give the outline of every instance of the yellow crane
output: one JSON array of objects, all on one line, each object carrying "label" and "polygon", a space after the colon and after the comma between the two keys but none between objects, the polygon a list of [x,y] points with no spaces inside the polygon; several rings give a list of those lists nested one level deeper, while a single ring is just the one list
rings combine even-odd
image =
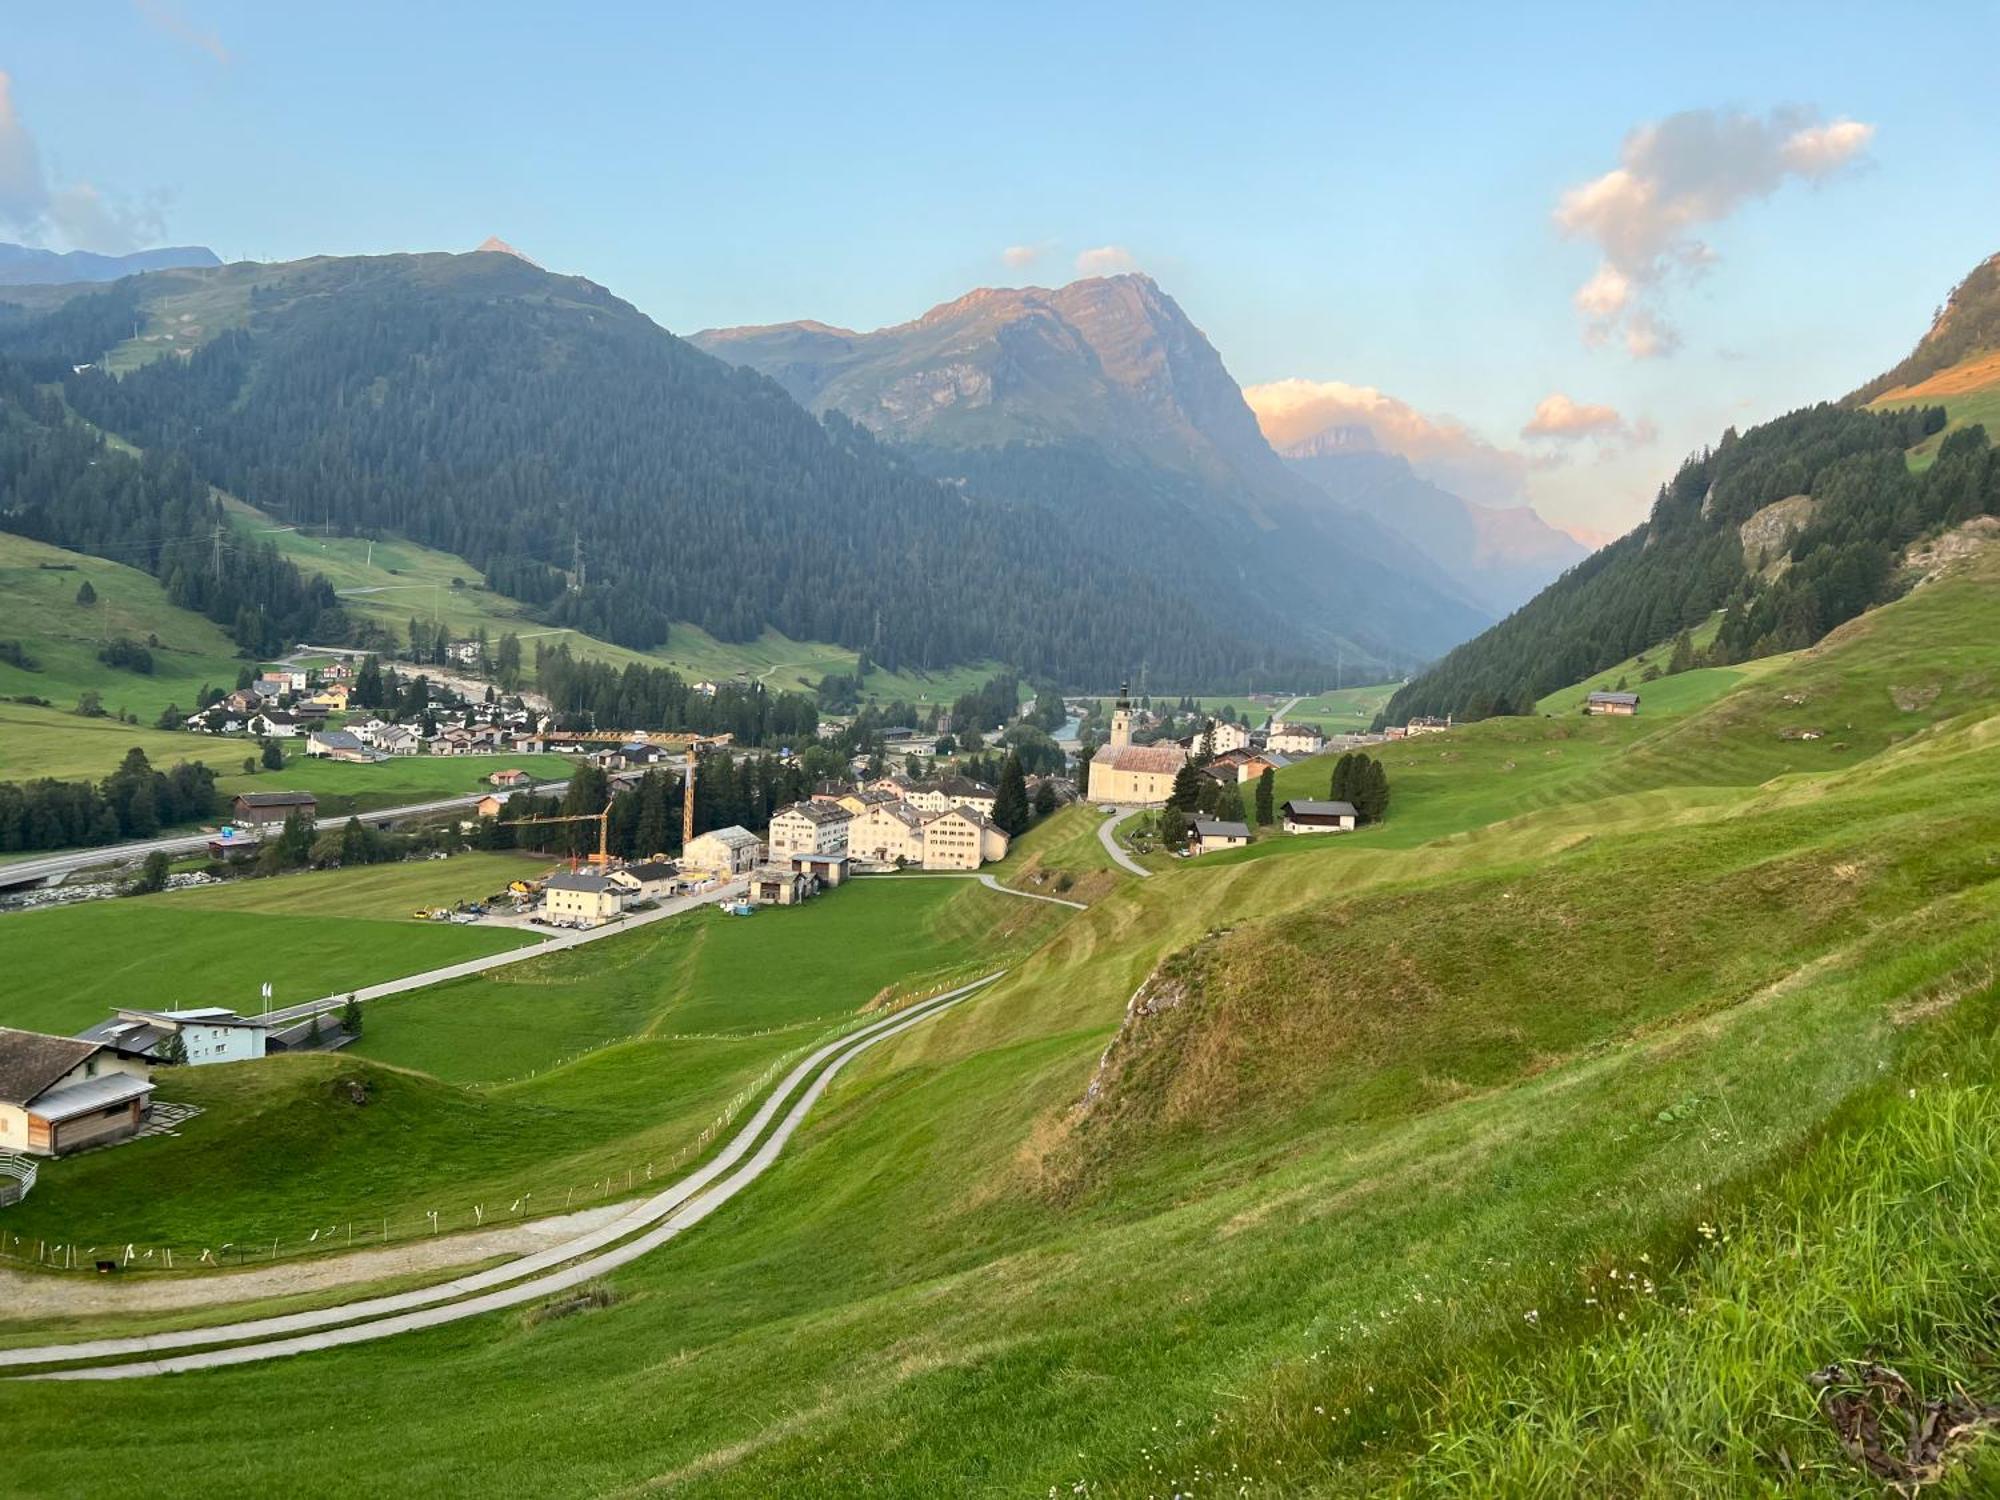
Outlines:
[{"label": "yellow crane", "polygon": [[553,824],[587,822],[596,822],[599,826],[599,845],[597,850],[586,857],[593,865],[604,866],[612,863],[608,851],[608,822],[611,808],[608,804],[601,812],[591,814],[550,815],[523,818],[511,820],[504,826],[515,827],[537,824]]}]

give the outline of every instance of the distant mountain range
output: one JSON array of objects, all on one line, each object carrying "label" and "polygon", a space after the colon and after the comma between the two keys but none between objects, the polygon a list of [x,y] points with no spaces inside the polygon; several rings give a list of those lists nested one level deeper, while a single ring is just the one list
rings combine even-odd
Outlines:
[{"label": "distant mountain range", "polygon": [[315,259],[155,272],[105,287],[46,285],[0,301],[0,356],[27,382],[60,382],[69,405],[95,424],[288,522],[406,536],[465,556],[494,588],[530,603],[546,620],[641,650],[660,645],[682,621],[734,642],[766,632],[850,646],[890,669],[931,669],[984,660],[1008,662],[1039,682],[1098,689],[1145,664],[1156,690],[1201,691],[1330,680],[1337,655],[1386,667],[1420,654],[1355,610],[1357,640],[1337,636],[1308,601],[1267,592],[1243,556],[1216,561],[1230,532],[1193,506],[1172,526],[1149,525],[1118,496],[1084,506],[1061,492],[1003,492],[938,479],[837,412],[817,421],[772,381],[708,357],[592,282],[544,272],[512,252]]},{"label": "distant mountain range", "polygon": [[165,269],[220,266],[221,262],[214,252],[204,247],[166,247],[118,255],[105,255],[83,251],[59,252],[0,242],[0,286],[111,282],[138,273]]},{"label": "distant mountain range", "polygon": [[1366,426],[1341,425],[1327,428],[1278,449],[1288,464],[1336,502],[1371,517],[1440,567],[1467,595],[1499,616],[1507,614],[1593,550],[1542,519],[1530,506],[1483,506],[1466,500],[1417,474],[1405,457],[1380,449]]},{"label": "distant mountain range", "polygon": [[[1317,626],[1325,643],[1388,668],[1442,651],[1492,620],[1582,552],[1565,541],[1541,557],[1484,567],[1512,546],[1512,521],[1497,521],[1482,535],[1478,520],[1456,513],[1441,543],[1437,529],[1406,525],[1385,493],[1384,455],[1372,455],[1367,476],[1340,464],[1290,464],[1273,450],[1219,354],[1173,299],[1145,275],[1126,274],[1044,289],[980,289],[903,324],[865,333],[810,321],[695,334],[698,347],[772,377],[814,412],[838,411],[900,447],[921,468],[997,497],[1059,497],[1067,505],[1121,506],[1141,525],[1188,528],[1189,546],[1215,550],[1216,589],[1238,615],[1261,626],[1273,610]],[[1457,503],[1433,490],[1433,508]]]}]

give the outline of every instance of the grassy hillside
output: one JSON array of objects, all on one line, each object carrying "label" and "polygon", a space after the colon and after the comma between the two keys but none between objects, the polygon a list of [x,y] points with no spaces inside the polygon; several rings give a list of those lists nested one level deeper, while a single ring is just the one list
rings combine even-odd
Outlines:
[{"label": "grassy hillside", "polygon": [[514,878],[548,869],[547,861],[515,854],[466,854],[451,859],[319,872],[0,915],[0,939],[8,958],[8,987],[0,1002],[0,1025],[68,1034],[99,1021],[119,1004],[158,1008],[221,1003],[251,1013],[261,1007],[260,985],[273,983],[276,1005],[283,1006],[535,941],[520,931],[414,922],[412,909],[487,896]]},{"label": "grassy hillside", "polygon": [[[0,532],[0,596],[8,603],[0,640],[18,640],[37,664],[32,672],[0,660],[0,696],[35,696],[69,711],[85,689],[98,690],[108,712],[130,711],[149,727],[170,701],[191,709],[202,684],[232,687],[242,664],[230,639],[207,618],[172,606],[157,579],[137,569]],[[152,674],[111,669],[97,658],[101,648],[121,636],[145,644],[154,637]],[[98,596],[94,605],[76,603],[77,591],[86,580]],[[12,746],[1,739],[0,757],[11,759]],[[115,768],[115,755],[102,769]]]},{"label": "grassy hillside", "polygon": [[[52,1164],[29,1201],[8,1212],[0,1230],[29,1237],[133,1240],[194,1256],[207,1244],[283,1241],[298,1254],[314,1226],[365,1219],[403,1236],[433,1207],[446,1231],[473,1226],[475,1204],[520,1214],[558,1211],[574,1189],[587,1202],[642,1189],[649,1161],[664,1170],[753,1081],[888,991],[923,991],[965,978],[1037,941],[1066,915],[1060,908],[1006,898],[967,881],[862,881],[805,907],[738,919],[705,910],[474,978],[369,1005],[363,1040],[338,1056],[291,1056],[231,1068],[178,1070],[161,1076],[160,1096],[205,1110],[180,1136]],[[68,993],[58,946],[19,947],[29,981],[0,1025],[101,1020],[112,987],[144,971],[160,1005],[189,987],[207,1004],[255,996],[257,975],[279,979],[283,1002],[533,938],[408,921],[409,905],[485,893],[531,864],[520,856],[470,856],[442,863],[303,877],[49,914],[87,918],[59,934],[70,951],[125,931],[150,954],[144,966],[105,973],[87,995]],[[183,1186],[170,1196],[145,1189],[164,1172]]]},{"label": "grassy hillside", "polygon": [[[144,1449],[171,1493],[201,1493],[245,1472],[303,1489],[391,1479],[461,1494],[525,1480],[561,1494],[663,1489],[692,1495],[1373,1493],[1849,1496],[1877,1492],[1840,1450],[1807,1377],[1836,1360],[1882,1359],[1930,1395],[1998,1401],[1989,1311],[2000,1291],[1994,952],[2000,943],[2000,559],[1989,554],[1745,680],[1705,673],[1635,721],[1509,718],[1387,748],[1396,799],[1382,830],[1341,839],[1283,840],[1116,884],[976,1001],[883,1047],[839,1082],[774,1171],[685,1239],[612,1277],[617,1306],[562,1321],[499,1318],[284,1364],[93,1391],[99,1421],[83,1436],[61,1391],[0,1384],[0,1407],[35,1492],[80,1493]],[[326,1452],[275,1421],[182,1439],[204,1412],[307,1404],[343,1441]],[[2000,1482],[1991,1447],[1956,1456],[1930,1494],[1972,1498]],[[1050,822],[1041,856],[1084,843],[1081,817]],[[1780,737],[1808,717],[1828,731],[1815,742]]]}]

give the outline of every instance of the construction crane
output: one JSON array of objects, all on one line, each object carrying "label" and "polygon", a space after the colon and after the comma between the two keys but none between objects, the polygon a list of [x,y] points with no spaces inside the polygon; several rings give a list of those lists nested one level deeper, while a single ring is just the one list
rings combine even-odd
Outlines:
[{"label": "construction crane", "polygon": [[586,822],[596,822],[599,826],[599,845],[597,850],[586,857],[591,864],[603,867],[612,862],[608,852],[608,825],[611,808],[608,804],[603,810],[594,814],[548,815],[509,820],[504,826],[517,827],[535,824],[556,824]]}]

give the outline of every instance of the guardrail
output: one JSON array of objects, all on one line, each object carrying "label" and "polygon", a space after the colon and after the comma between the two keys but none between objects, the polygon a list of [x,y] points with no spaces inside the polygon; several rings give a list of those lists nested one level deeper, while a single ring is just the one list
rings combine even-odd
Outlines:
[{"label": "guardrail", "polygon": [[0,1154],[0,1207],[10,1206],[24,1198],[37,1182],[38,1165],[34,1160],[20,1155]]}]

